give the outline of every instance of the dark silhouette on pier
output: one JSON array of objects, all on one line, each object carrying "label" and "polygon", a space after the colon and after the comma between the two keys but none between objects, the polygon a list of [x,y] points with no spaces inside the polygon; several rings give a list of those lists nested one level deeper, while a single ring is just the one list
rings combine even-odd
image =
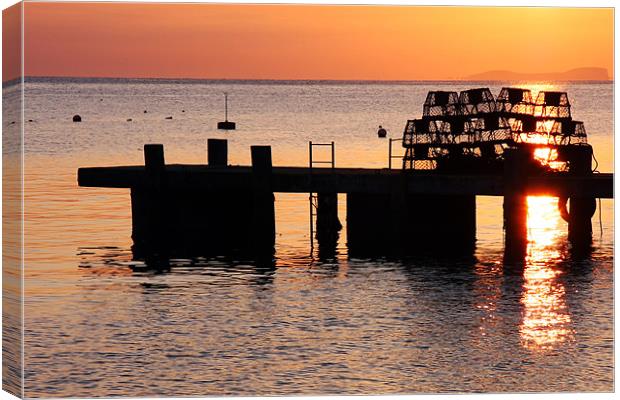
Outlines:
[{"label": "dark silhouette on pier", "polygon": [[[527,195],[546,195],[558,197],[563,216],[567,221],[573,257],[587,257],[591,248],[592,233],[591,218],[596,207],[594,198],[613,198],[613,174],[592,174],[592,148],[587,144],[583,124],[571,119],[567,95],[559,92],[542,92],[534,104],[527,89],[503,88],[497,101],[487,89],[474,89],[462,92],[429,92],[422,119],[408,121],[403,136],[405,151],[402,170],[335,168],[333,142],[331,167],[311,168],[297,167],[272,167],[271,146],[251,146],[252,166],[228,166],[228,141],[220,139],[208,139],[208,165],[165,165],[163,145],[145,145],[145,166],[79,168],[78,177],[79,186],[131,188],[133,252],[136,257],[164,267],[169,258],[223,254],[241,254],[263,259],[273,259],[276,229],[275,223],[274,192],[311,193],[311,222],[316,211],[316,233],[320,257],[334,257],[342,226],[338,214],[338,193],[346,193],[347,244],[350,256],[412,256],[440,254],[472,256],[476,241],[476,195],[504,196],[505,258],[507,262],[523,260],[527,250]],[[536,151],[542,146],[554,152],[554,159],[538,160]]]}]

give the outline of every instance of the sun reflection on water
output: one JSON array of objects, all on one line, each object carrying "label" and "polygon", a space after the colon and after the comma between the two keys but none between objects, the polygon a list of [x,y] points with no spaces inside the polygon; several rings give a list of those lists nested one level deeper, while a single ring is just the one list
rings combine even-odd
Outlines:
[{"label": "sun reflection on water", "polygon": [[566,292],[564,286],[558,279],[562,272],[556,265],[561,256],[556,244],[562,231],[562,226],[557,208],[557,199],[552,197],[539,197],[529,196],[528,201],[528,250],[524,272],[524,286],[521,301],[524,307],[523,318],[520,328],[520,334],[523,346],[529,350],[542,351],[555,348],[559,345],[573,339],[573,330],[571,326],[571,317],[567,307],[565,296]]}]

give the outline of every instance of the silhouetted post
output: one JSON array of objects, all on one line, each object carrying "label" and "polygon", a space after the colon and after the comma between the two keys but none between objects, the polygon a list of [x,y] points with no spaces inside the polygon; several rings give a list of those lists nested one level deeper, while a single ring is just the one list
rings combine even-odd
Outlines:
[{"label": "silhouetted post", "polygon": [[168,266],[168,245],[167,240],[168,217],[166,207],[166,188],[165,169],[164,148],[162,144],[146,144],[144,147],[145,169],[145,179],[144,184],[145,188],[143,200],[146,210],[146,243],[147,241],[146,259],[147,263],[152,264],[157,267],[164,267]]},{"label": "silhouetted post", "polygon": [[[595,212],[596,208],[596,199],[592,197],[570,196],[568,227],[568,237],[574,250],[581,252],[588,250],[591,246],[592,236],[592,226],[591,219]],[[571,175],[586,176],[592,174],[592,148],[589,146],[574,146],[571,150],[569,162]]]},{"label": "silhouetted post", "polygon": [[317,203],[316,238],[319,243],[319,246],[328,247],[335,247],[339,236],[338,232],[342,229],[342,225],[339,220],[338,215],[338,202],[337,193],[317,193]]},{"label": "silhouetted post", "polygon": [[388,233],[390,230],[390,195],[382,193],[361,193],[351,192],[346,194],[347,202],[347,214],[346,218],[347,240],[347,244],[350,255],[370,256],[381,255],[385,255],[389,250],[389,242],[391,237]]},{"label": "silhouetted post", "polygon": [[271,146],[251,146],[252,173],[253,171],[252,184],[253,193],[252,200],[252,216],[251,235],[250,239],[254,250],[263,253],[267,251],[273,252],[275,243],[275,220],[274,197],[271,184],[272,176],[272,167]]},{"label": "silhouetted post", "polygon": [[505,237],[505,258],[509,261],[516,261],[523,260],[526,254],[527,246],[527,197],[525,193],[525,188],[528,172],[528,153],[520,149],[507,149],[504,154],[505,155],[504,176],[504,202],[503,206]]},{"label": "silhouetted post", "polygon": [[208,166],[226,166],[228,162],[227,158],[228,152],[227,139],[207,139]]}]

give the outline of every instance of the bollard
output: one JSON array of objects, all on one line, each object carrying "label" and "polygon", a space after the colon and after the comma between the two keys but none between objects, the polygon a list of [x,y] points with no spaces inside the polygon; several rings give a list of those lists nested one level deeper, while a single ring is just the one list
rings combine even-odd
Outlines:
[{"label": "bollard", "polygon": [[228,152],[227,139],[208,139],[207,142],[208,166],[227,166],[228,162],[227,158]]},{"label": "bollard", "polygon": [[158,174],[163,172],[165,166],[164,153],[164,149],[163,144],[144,144],[144,151],[145,169],[148,174]]}]

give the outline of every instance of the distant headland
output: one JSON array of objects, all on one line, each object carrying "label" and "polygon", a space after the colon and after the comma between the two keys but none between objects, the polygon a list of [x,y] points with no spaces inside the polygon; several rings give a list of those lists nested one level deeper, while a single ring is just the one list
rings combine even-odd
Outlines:
[{"label": "distant headland", "polygon": [[489,71],[467,76],[464,80],[488,80],[511,81],[577,81],[581,80],[594,81],[605,81],[610,80],[607,69],[595,67],[583,67],[561,72],[537,73],[523,73],[504,70],[497,70]]}]

